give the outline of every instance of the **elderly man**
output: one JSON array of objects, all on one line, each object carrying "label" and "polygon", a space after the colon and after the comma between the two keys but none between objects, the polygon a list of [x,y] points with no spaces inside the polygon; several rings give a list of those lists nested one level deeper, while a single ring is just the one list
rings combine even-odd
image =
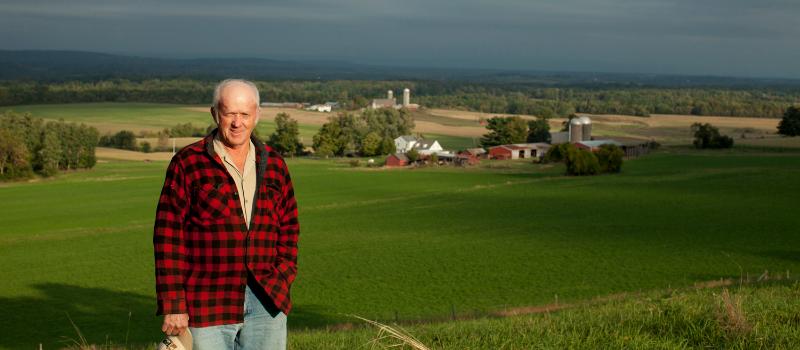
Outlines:
[{"label": "elderly man", "polygon": [[286,316],[291,309],[290,288],[295,278],[299,227],[293,188],[286,164],[279,154],[252,137],[252,133],[259,119],[260,104],[258,89],[249,81],[231,79],[220,82],[214,92],[211,114],[218,127],[203,139],[180,150],[170,162],[158,204],[154,232],[155,265],[158,314],[164,316],[162,330],[169,335],[177,335],[189,327],[194,339],[194,349],[283,349],[286,345]]}]

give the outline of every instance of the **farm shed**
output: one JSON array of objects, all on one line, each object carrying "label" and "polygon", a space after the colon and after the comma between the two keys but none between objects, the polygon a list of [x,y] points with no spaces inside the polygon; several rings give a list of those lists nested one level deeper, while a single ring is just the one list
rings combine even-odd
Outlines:
[{"label": "farm shed", "polygon": [[458,153],[460,154],[471,155],[478,158],[483,157],[485,157],[487,154],[486,150],[482,148],[470,148]]},{"label": "farm shed", "polygon": [[455,165],[464,166],[471,165],[475,165],[479,163],[480,161],[478,157],[469,153],[465,152],[461,152],[454,157],[453,162]]},{"label": "farm shed", "polygon": [[599,150],[600,146],[608,144],[612,144],[617,146],[621,148],[624,147],[622,143],[616,141],[616,140],[607,139],[605,140],[591,140],[576,142],[575,145],[576,147],[594,152]]},{"label": "farm shed", "polygon": [[385,166],[390,167],[395,167],[404,166],[408,165],[409,160],[405,154],[400,153],[396,153],[387,157],[385,162]]},{"label": "farm shed", "polygon": [[549,148],[549,145],[544,143],[532,143],[528,144],[512,144],[496,146],[489,149],[489,158],[494,159],[514,159],[537,158],[541,158]]}]

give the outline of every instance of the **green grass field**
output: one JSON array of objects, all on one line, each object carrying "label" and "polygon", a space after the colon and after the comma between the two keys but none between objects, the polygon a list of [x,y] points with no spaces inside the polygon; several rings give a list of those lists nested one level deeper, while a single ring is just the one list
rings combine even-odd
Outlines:
[{"label": "green grass field", "polygon": [[[356,314],[373,319],[406,321],[447,318],[453,315],[478,315],[511,307],[572,302],[615,293],[689,286],[696,282],[773,271],[800,271],[800,236],[796,232],[800,219],[795,213],[800,161],[797,152],[768,153],[757,151],[702,152],[669,150],[626,163],[621,175],[580,178],[562,176],[563,167],[516,162],[486,163],[484,167],[464,169],[440,168],[379,170],[349,167],[346,161],[290,160],[300,207],[302,228],[298,278],[293,290],[296,307],[289,322],[292,329],[315,328],[353,321],[344,314]],[[165,162],[100,162],[94,170],[63,174],[54,179],[0,185],[2,222],[0,233],[0,266],[8,267],[0,271],[1,348],[30,348],[41,342],[53,349],[64,336],[76,338],[70,317],[93,344],[124,343],[149,343],[158,338],[160,321],[155,316],[151,232],[156,201],[163,178]]]},{"label": "green grass field", "polygon": [[[51,120],[62,120],[69,122],[84,123],[96,127],[103,134],[116,132],[122,130],[129,130],[136,133],[143,132],[155,132],[184,123],[191,123],[197,127],[205,127],[213,122],[209,113],[205,111],[208,106],[177,105],[169,104],[139,103],[80,103],[76,104],[31,105],[1,107],[0,111],[10,110],[20,113],[31,113],[32,116]],[[317,125],[299,125],[300,136],[305,144],[310,145],[314,134],[320,129]],[[264,122],[258,124],[257,131],[262,137],[266,137],[274,131],[275,127],[273,122]]]},{"label": "green grass field", "polygon": [[[424,324],[389,324],[396,330],[404,331],[432,349],[676,349],[699,348],[750,349],[795,349],[800,341],[800,283],[795,280],[781,280],[708,289],[667,290],[616,296],[607,300],[594,301],[579,305],[553,305],[552,310],[510,317],[491,317]],[[378,329],[354,318],[354,328],[343,330],[312,330],[292,333],[289,346],[293,349],[354,349],[396,345],[402,342],[394,338],[379,339]]]}]

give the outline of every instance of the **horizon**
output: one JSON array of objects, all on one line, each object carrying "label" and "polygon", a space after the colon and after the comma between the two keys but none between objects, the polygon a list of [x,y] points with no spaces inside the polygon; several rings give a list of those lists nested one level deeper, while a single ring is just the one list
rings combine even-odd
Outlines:
[{"label": "horizon", "polygon": [[783,0],[770,0],[762,2],[710,0],[700,3],[684,0],[663,1],[589,0],[551,1],[532,3],[515,0],[487,3],[480,0],[465,0],[457,6],[445,2],[415,1],[398,4],[386,1],[367,2],[350,0],[330,4],[314,0],[283,2],[244,1],[235,5],[221,5],[209,1],[164,3],[147,0],[135,4],[119,1],[78,0],[67,4],[50,0],[25,1],[12,0],[0,5],[0,31],[9,34],[0,38],[0,50],[72,50],[160,58],[258,58],[285,61],[337,61],[363,65],[487,70],[673,75],[754,78],[800,79],[800,50],[795,43],[800,31],[793,21],[800,13],[800,4]]},{"label": "horizon", "polygon": [[[565,70],[557,70],[514,68],[470,67],[472,66],[456,67],[413,65],[407,65],[371,63],[366,63],[341,59],[314,58],[310,59],[281,59],[272,57],[242,56],[208,56],[156,54],[85,50],[63,49],[6,49],[0,48],[0,52],[66,52],[82,54],[88,54],[105,55],[130,58],[187,61],[194,60],[260,60],[284,63],[327,64],[335,64],[359,66],[385,69],[392,68],[399,68],[429,70],[478,72],[505,73],[514,73],[538,75],[556,74],[596,75],[627,75],[643,77],[647,76],[656,77],[715,79],[750,80],[772,80],[792,82],[800,81],[800,77],[727,75],[711,74],[661,73],[629,71]],[[411,79],[407,77],[396,79]]]}]

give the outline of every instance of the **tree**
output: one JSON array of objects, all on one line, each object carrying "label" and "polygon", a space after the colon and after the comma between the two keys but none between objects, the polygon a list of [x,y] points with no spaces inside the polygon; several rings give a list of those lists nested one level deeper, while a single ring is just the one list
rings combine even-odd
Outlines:
[{"label": "tree", "polygon": [[601,146],[595,154],[598,159],[601,173],[620,173],[624,155],[625,155],[621,148],[612,144],[606,144]]},{"label": "tree", "polygon": [[45,176],[51,176],[56,174],[59,169],[59,163],[63,156],[62,144],[58,134],[57,126],[53,123],[48,123],[46,128],[42,135],[42,147],[39,151],[41,162],[41,173]]},{"label": "tree", "polygon": [[779,123],[777,128],[779,134],[787,136],[796,136],[800,135],[800,108],[792,106],[787,109],[783,115],[783,117]]},{"label": "tree", "polygon": [[525,142],[528,134],[528,125],[522,118],[515,116],[511,117],[494,117],[488,120],[486,128],[490,131],[481,138],[481,145],[484,147],[490,147],[499,145]]},{"label": "tree", "polygon": [[562,143],[560,144],[552,145],[548,150],[545,155],[544,160],[547,162],[561,162],[565,160],[569,147],[575,147],[568,143]]},{"label": "tree", "polygon": [[551,142],[550,127],[547,119],[543,118],[539,118],[539,119],[528,122],[528,132],[526,141],[530,143],[542,142],[549,143]]},{"label": "tree", "polygon": [[726,148],[731,148],[733,145],[733,140],[730,136],[720,135],[719,130],[708,123],[694,123],[691,127],[694,137],[693,143],[696,148],[701,149],[709,148],[713,149]]},{"label": "tree", "polygon": [[360,152],[362,156],[373,156],[379,154],[381,150],[381,143],[382,139],[377,132],[369,132],[364,138],[361,143],[361,148]]},{"label": "tree", "polygon": [[590,151],[578,148],[570,144],[567,148],[567,153],[565,159],[568,175],[594,175],[600,173],[600,166],[598,158]]},{"label": "tree", "polygon": [[299,130],[297,121],[292,119],[287,113],[278,113],[275,119],[276,127],[274,132],[270,135],[268,143],[279,153],[284,156],[293,156],[302,153],[303,147],[302,143],[299,140]]},{"label": "tree", "polygon": [[20,136],[12,133],[8,130],[0,128],[0,179],[5,178],[9,179],[27,176],[31,170],[30,164],[28,160],[30,156],[24,141]]},{"label": "tree", "polygon": [[396,146],[393,139],[388,137],[384,137],[381,142],[380,154],[392,154],[396,152]]},{"label": "tree", "polygon": [[144,153],[150,153],[152,150],[151,144],[149,142],[145,141],[140,144],[140,151]]},{"label": "tree", "polygon": [[413,163],[417,161],[419,158],[419,152],[415,149],[411,149],[406,153],[406,157],[408,158],[409,163]]}]

